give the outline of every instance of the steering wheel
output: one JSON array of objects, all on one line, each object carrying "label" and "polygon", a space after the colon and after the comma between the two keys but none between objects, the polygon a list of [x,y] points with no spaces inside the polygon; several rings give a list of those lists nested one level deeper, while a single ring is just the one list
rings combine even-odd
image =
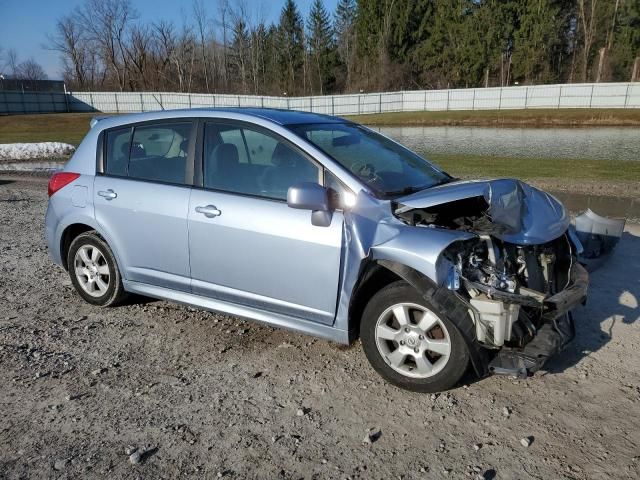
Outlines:
[{"label": "steering wheel", "polygon": [[374,166],[370,163],[359,161],[354,163],[352,167],[352,171],[357,175],[370,183],[375,183],[381,181],[382,179],[377,173]]}]

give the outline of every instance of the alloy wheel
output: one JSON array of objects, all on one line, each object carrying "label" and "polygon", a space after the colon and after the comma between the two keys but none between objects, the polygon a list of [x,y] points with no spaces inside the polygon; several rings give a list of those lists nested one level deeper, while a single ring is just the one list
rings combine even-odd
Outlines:
[{"label": "alloy wheel", "polygon": [[376,345],[380,353],[391,368],[402,375],[415,378],[427,378],[435,375],[443,369],[449,358],[451,351],[451,340],[445,325],[435,313],[423,306],[411,303],[399,303],[388,308],[381,314],[376,323],[375,332]]},{"label": "alloy wheel", "polygon": [[103,252],[95,246],[87,244],[79,248],[75,254],[74,263],[75,274],[79,284],[86,293],[94,297],[100,297],[106,294],[109,287],[111,276],[110,270]]}]

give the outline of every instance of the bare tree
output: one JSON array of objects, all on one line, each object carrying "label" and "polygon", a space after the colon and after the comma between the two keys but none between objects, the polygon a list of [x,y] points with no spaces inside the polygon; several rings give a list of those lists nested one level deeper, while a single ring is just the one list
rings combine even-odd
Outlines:
[{"label": "bare tree", "polygon": [[208,57],[206,48],[208,16],[202,0],[194,0],[193,5],[193,16],[195,21],[199,36],[201,59],[203,67],[206,92],[210,92]]},{"label": "bare tree", "polygon": [[588,69],[590,53],[596,34],[596,14],[597,0],[590,0],[586,6],[585,0],[578,0],[579,12],[579,18],[581,23],[583,36],[582,61],[582,81],[587,82]]},{"label": "bare tree", "polygon": [[219,7],[220,24],[222,28],[223,37],[222,46],[222,55],[221,70],[223,86],[226,90],[228,86],[228,60],[227,56],[228,38],[228,28],[229,30],[228,18],[231,11],[228,0],[220,0]]},{"label": "bare tree", "polygon": [[148,27],[141,25],[134,25],[130,32],[129,38],[124,51],[126,58],[128,58],[131,69],[129,73],[130,82],[133,87],[141,87],[146,90],[149,87],[152,75],[147,70],[147,66],[149,62],[150,53],[151,35]]},{"label": "bare tree", "polygon": [[31,58],[17,65],[17,70],[15,76],[18,78],[26,80],[46,80],[48,77],[42,66],[33,59]]},{"label": "bare tree", "polygon": [[96,43],[100,55],[105,63],[115,76],[120,90],[124,90],[127,80],[126,76],[129,64],[125,51],[124,45],[128,30],[131,26],[132,21],[138,16],[128,0],[88,0],[78,14],[80,19],[86,28],[88,39]]},{"label": "bare tree", "polygon": [[77,15],[68,15],[60,19],[56,24],[55,34],[47,36],[49,43],[48,49],[61,52],[65,66],[73,72],[73,77],[78,87],[82,89],[87,86],[89,73],[88,71],[91,58],[83,32],[82,25]]},{"label": "bare tree", "polygon": [[18,75],[18,57],[17,53],[15,49],[12,48],[7,51],[6,58],[6,64],[8,69],[14,77]]},{"label": "bare tree", "polygon": [[[173,24],[165,21],[152,24],[152,30],[151,34],[152,40],[152,56],[154,60],[154,68],[157,74],[158,87],[164,89],[173,88],[174,82],[174,76],[172,70],[172,58],[177,47],[177,42]],[[178,82],[178,86],[181,90],[181,78],[179,75]]]}]

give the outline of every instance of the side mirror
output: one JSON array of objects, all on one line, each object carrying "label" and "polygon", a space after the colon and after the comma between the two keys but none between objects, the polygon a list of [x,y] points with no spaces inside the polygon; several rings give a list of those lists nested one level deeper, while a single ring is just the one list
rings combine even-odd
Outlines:
[{"label": "side mirror", "polygon": [[297,209],[312,210],[312,224],[315,226],[330,226],[332,217],[329,204],[329,197],[327,189],[317,183],[309,182],[301,182],[293,185],[288,189],[287,196],[287,203],[289,207]]},{"label": "side mirror", "polygon": [[287,196],[287,203],[289,207],[298,209],[313,210],[329,210],[329,202],[327,189],[316,183],[308,182],[301,182],[293,185],[288,189]]}]

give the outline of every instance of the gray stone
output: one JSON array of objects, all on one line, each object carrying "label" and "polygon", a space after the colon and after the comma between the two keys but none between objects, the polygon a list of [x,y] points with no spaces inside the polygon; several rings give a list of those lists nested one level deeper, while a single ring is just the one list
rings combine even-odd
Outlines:
[{"label": "gray stone", "polygon": [[370,428],[367,432],[362,442],[364,446],[365,445],[370,445],[378,440],[382,434],[381,429],[376,427],[374,428]]},{"label": "gray stone", "polygon": [[129,460],[131,464],[136,465],[140,464],[142,459],[142,453],[138,449],[131,454],[129,456]]}]

